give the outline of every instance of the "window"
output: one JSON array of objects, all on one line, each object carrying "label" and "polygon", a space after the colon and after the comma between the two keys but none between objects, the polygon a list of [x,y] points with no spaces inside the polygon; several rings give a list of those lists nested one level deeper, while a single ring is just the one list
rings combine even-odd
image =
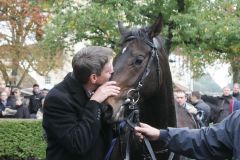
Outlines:
[{"label": "window", "polygon": [[45,78],[45,84],[51,84],[51,77],[47,76]]}]

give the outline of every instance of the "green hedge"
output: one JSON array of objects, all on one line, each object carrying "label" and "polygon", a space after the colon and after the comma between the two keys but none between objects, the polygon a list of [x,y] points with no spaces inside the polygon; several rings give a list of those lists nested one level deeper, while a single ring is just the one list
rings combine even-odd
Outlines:
[{"label": "green hedge", "polygon": [[43,138],[42,121],[38,120],[34,120],[14,119],[1,119],[0,122],[0,160],[41,160],[45,159],[46,142],[45,142]]}]

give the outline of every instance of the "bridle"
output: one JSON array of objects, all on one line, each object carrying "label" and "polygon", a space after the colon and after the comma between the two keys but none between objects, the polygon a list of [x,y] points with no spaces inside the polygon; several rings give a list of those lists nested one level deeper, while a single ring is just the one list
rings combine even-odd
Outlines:
[{"label": "bridle", "polygon": [[[129,115],[125,118],[125,120],[130,127],[133,128],[139,125],[140,120],[139,119],[139,109],[137,105],[138,102],[140,98],[140,90],[143,86],[145,81],[149,74],[151,70],[150,68],[152,64],[154,59],[156,59],[157,63],[157,67],[156,68],[158,81],[157,83],[159,89],[160,85],[159,83],[160,81],[160,64],[158,52],[156,45],[154,43],[154,38],[151,42],[146,34],[147,33],[141,32],[140,30],[135,32],[130,36],[126,38],[126,41],[130,41],[134,39],[138,39],[141,40],[151,48],[150,56],[149,58],[146,66],[143,73],[139,79],[138,84],[135,89],[130,89],[127,93],[127,97],[123,104],[120,106],[131,111]],[[126,146],[125,156],[125,160],[129,160],[130,158],[130,138],[131,134],[133,134],[131,130],[128,130],[126,134],[127,135]],[[145,145],[146,146],[152,160],[156,160],[156,158],[150,143],[148,139],[144,138],[143,140]]]},{"label": "bridle", "polygon": [[[125,42],[130,41],[136,39],[141,40],[151,48],[150,56],[147,63],[143,73],[142,74],[138,79],[138,85],[133,89],[128,90],[126,99],[125,100],[121,106],[128,110],[131,113],[124,117],[124,121],[118,126],[126,127],[125,123],[126,124],[132,128],[139,125],[139,111],[138,102],[140,98],[140,91],[143,86],[145,81],[149,74],[151,70],[150,68],[154,60],[155,59],[156,59],[157,65],[156,69],[157,75],[157,79],[158,89],[160,89],[160,63],[157,46],[160,48],[164,49],[161,44],[155,44],[157,43],[155,38],[154,37],[151,41],[149,38],[146,33],[140,30],[136,30],[138,31],[132,32],[132,35],[128,36],[125,40]],[[125,134],[126,137],[127,135],[126,145],[125,156],[124,160],[130,160],[130,138],[132,134],[134,134],[132,130],[128,129]],[[149,153],[148,155],[143,155],[144,159],[152,158],[150,159],[152,160],[156,160],[156,158],[154,152],[148,139],[144,138],[143,140],[147,149]],[[109,151],[105,159],[106,160],[109,158],[112,151],[113,150]],[[165,153],[169,151],[167,150],[161,150],[163,151],[158,151],[158,154]],[[114,139],[114,144],[112,143],[110,149],[112,149],[116,141]],[[169,157],[172,157],[172,152],[171,154]],[[123,154],[122,157],[124,157]],[[120,135],[121,137],[121,132]]]},{"label": "bridle", "polygon": [[[145,80],[149,74],[151,70],[150,69],[151,66],[154,59],[155,57],[157,62],[157,67],[156,67],[158,82],[160,81],[160,62],[158,52],[156,45],[157,42],[156,42],[154,38],[152,39],[154,40],[150,40],[146,34],[147,33],[141,32],[141,30],[140,29],[139,31],[136,31],[132,33],[134,34],[128,37],[127,37],[125,41],[130,41],[134,39],[138,39],[141,40],[151,48],[150,57],[144,71],[142,75],[139,79],[137,87],[134,89],[139,92],[143,85]],[[159,87],[159,83],[157,83],[158,85],[158,89]]]}]

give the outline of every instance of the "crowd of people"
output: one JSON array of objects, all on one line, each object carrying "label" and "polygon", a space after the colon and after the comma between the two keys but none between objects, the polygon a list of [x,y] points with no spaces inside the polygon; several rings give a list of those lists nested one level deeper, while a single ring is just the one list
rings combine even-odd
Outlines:
[{"label": "crowd of people", "polygon": [[0,118],[17,118],[38,119],[42,119],[43,113],[43,103],[46,96],[48,92],[48,89],[42,89],[41,91],[38,84],[34,84],[33,87],[33,91],[32,89],[33,94],[30,96],[25,96],[21,93],[21,89],[17,88],[13,88],[7,87],[3,81],[2,81],[0,85]]},{"label": "crowd of people", "polygon": [[[215,96],[203,95],[198,91],[193,91],[189,94],[186,94],[184,91],[180,90],[175,92],[175,97],[176,107],[183,107],[189,114],[194,115],[198,115],[202,123],[202,126],[207,126],[212,122],[214,123],[222,121],[223,119],[233,112],[240,109],[240,93],[239,84],[234,82],[233,89],[231,92],[231,87],[227,86],[223,87],[223,92],[221,96]],[[213,117],[215,117],[216,120],[214,121]],[[216,106],[213,105],[216,104]]]},{"label": "crowd of people", "polygon": [[[173,152],[190,158],[201,159],[240,159],[239,139],[240,125],[239,126],[240,118],[240,92],[238,83],[234,83],[232,93],[229,86],[224,86],[222,96],[216,96],[214,97],[205,95],[201,96],[201,94],[197,91],[193,91],[189,96],[189,100],[187,94],[183,91],[177,91],[175,94],[176,107],[181,107],[185,109],[189,114],[194,115],[198,114],[200,111],[203,115],[201,120],[204,127],[195,129],[184,128],[173,128],[161,129],[155,128],[149,125],[144,123],[140,123],[140,126],[136,127],[135,128],[136,135],[142,140],[144,136],[153,141],[156,141],[166,148]],[[215,103],[218,105],[219,112],[217,115],[221,120],[217,121],[216,124],[209,125],[213,108],[213,107],[204,102],[204,100],[208,102]]]}]

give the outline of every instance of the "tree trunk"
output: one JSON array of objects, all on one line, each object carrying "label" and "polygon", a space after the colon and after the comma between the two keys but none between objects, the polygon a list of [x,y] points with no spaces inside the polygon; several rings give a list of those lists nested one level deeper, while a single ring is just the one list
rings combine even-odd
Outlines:
[{"label": "tree trunk", "polygon": [[239,66],[240,62],[240,57],[236,57],[238,58],[234,58],[234,59],[231,63],[232,72],[233,76],[233,83],[237,83],[236,82],[240,83],[240,64]]},{"label": "tree trunk", "polygon": [[30,67],[30,65],[27,65],[29,66],[25,69],[23,71],[22,75],[19,80],[17,84],[17,87],[20,87],[23,81],[27,74]]},{"label": "tree trunk", "polygon": [[184,0],[177,0],[178,4],[178,10],[179,12],[183,12],[185,7],[185,5]]}]

